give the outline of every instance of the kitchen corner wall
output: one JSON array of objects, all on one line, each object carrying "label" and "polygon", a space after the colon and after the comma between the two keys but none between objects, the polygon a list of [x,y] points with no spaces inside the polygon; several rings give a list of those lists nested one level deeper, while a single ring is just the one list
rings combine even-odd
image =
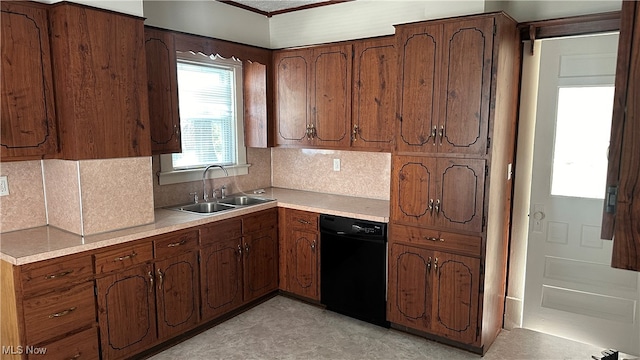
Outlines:
[{"label": "kitchen corner wall", "polygon": [[[272,186],[293,189],[386,200],[390,199],[390,177],[391,157],[390,153],[365,152],[310,149],[292,149],[272,148]],[[333,171],[334,159],[340,159],[340,171]]]},{"label": "kitchen corner wall", "polygon": [[72,161],[56,160],[13,162],[0,164],[0,174],[8,177],[10,195],[0,198],[0,232],[5,232],[43,226],[48,224],[79,235],[87,235],[152,223],[154,219],[154,209],[151,170],[151,161],[149,157],[116,159]]},{"label": "kitchen corner wall", "polygon": [[47,217],[46,213],[42,171],[42,162],[38,160],[32,161],[0,163],[0,175],[7,176],[9,191],[9,195],[0,197],[0,232],[6,232],[34,227],[42,226],[47,224]]}]

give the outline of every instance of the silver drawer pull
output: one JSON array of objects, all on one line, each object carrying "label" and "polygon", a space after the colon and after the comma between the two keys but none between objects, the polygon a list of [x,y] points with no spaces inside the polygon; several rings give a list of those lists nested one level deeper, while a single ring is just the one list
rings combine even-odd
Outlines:
[{"label": "silver drawer pull", "polygon": [[303,224],[307,224],[308,225],[312,223],[303,219],[297,219],[298,222]]},{"label": "silver drawer pull", "polygon": [[183,245],[186,243],[186,240],[181,240],[180,242],[172,243],[168,244],[167,247],[175,247]]},{"label": "silver drawer pull", "polygon": [[424,239],[431,241],[438,242],[443,242],[446,240],[442,238],[430,237],[424,236]]},{"label": "silver drawer pull", "polygon": [[61,317],[67,315],[77,309],[77,307],[73,307],[71,308],[70,308],[60,312],[51,314],[49,316],[50,319],[55,318]]},{"label": "silver drawer pull", "polygon": [[119,257],[114,258],[113,262],[128,260],[126,259],[131,259],[137,256],[137,252],[136,254],[135,251],[130,254],[125,256]]},{"label": "silver drawer pull", "polygon": [[47,275],[46,274],[45,279],[54,279],[63,277],[72,273],[73,273],[73,270],[67,270],[69,271],[65,271],[55,274]]},{"label": "silver drawer pull", "polygon": [[77,352],[79,353],[75,353],[77,354],[67,359],[68,360],[75,360],[80,359],[81,355],[81,352]]}]

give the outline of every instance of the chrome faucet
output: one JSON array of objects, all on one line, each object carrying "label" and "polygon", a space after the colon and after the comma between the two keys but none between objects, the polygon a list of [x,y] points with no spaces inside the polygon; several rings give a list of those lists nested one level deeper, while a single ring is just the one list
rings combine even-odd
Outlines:
[{"label": "chrome faucet", "polygon": [[[206,181],[205,183],[206,178],[206,174],[209,169],[213,167],[218,167],[224,171],[226,177],[227,176],[228,178],[228,173],[226,169],[222,166],[220,165],[215,164],[207,166],[203,172],[202,178],[203,188],[203,199],[205,202],[208,201],[209,197],[206,190]],[[215,194],[214,197],[215,199]]]}]

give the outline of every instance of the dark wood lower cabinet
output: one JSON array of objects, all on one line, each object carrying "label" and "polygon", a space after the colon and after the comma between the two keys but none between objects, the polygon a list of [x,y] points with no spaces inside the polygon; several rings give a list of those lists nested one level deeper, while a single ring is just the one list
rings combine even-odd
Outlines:
[{"label": "dark wood lower cabinet", "polygon": [[389,276],[388,321],[466,344],[475,344],[479,338],[478,319],[478,306],[480,263],[479,259],[426,249],[398,244],[391,244],[389,261]]},{"label": "dark wood lower cabinet", "polygon": [[247,302],[273,291],[278,288],[278,244],[277,229],[274,227],[263,232],[247,235],[244,238],[244,301]]},{"label": "dark wood lower cabinet", "polygon": [[242,304],[242,249],[241,238],[237,238],[218,242],[201,249],[200,271],[202,294],[202,314],[203,320],[212,319],[236,308]]},{"label": "dark wood lower cabinet", "polygon": [[197,252],[192,252],[158,262],[155,265],[157,309],[158,335],[159,339],[166,339],[179,334],[197,325],[199,320],[199,293]]},{"label": "dark wood lower cabinet", "polygon": [[99,320],[102,355],[102,359],[120,359],[146,349],[156,341],[156,308],[154,287],[153,264],[145,264],[124,271],[112,274],[96,280],[98,299],[98,316]]}]

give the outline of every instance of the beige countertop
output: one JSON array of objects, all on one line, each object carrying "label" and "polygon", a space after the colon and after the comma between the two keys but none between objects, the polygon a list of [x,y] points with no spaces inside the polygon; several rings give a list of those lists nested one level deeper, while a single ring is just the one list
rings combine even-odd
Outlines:
[{"label": "beige countertop", "polygon": [[305,191],[276,188],[267,188],[263,194],[248,194],[277,200],[245,208],[240,208],[211,215],[201,215],[165,209],[155,209],[155,223],[89,236],[80,236],[50,226],[46,226],[0,234],[0,259],[15,265],[20,265],[100,248],[209,223],[275,207],[281,207],[380,222],[389,222],[389,201],[318,193]]}]

